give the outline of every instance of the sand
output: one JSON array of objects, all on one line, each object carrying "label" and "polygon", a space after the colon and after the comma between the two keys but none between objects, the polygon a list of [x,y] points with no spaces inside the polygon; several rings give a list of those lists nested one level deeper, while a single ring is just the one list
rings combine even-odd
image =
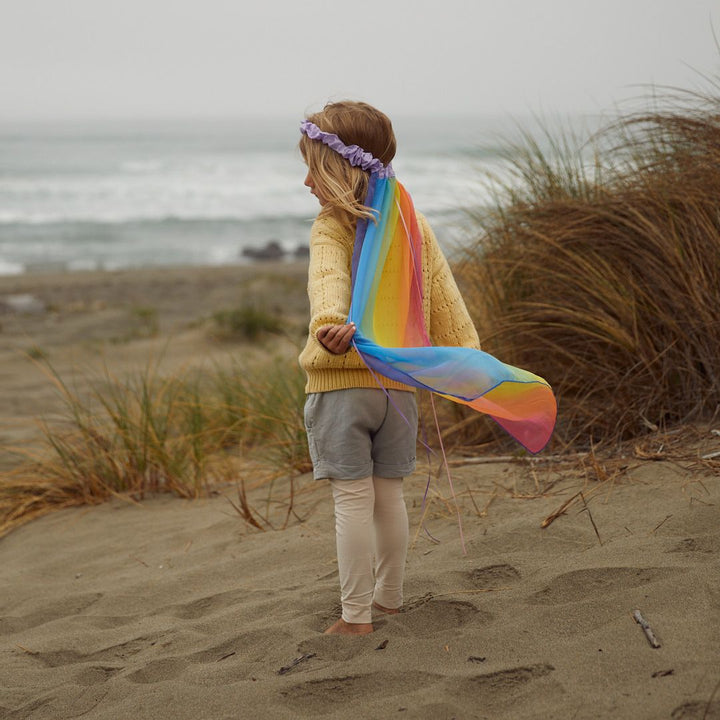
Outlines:
[{"label": "sand", "polygon": [[[327,485],[300,476],[297,515],[286,529],[261,532],[246,525],[232,507],[235,487],[220,487],[215,496],[190,502],[166,496],[135,503],[121,498],[97,507],[62,510],[22,526],[0,541],[0,718],[20,719],[307,718],[720,718],[720,491],[717,462],[697,462],[698,456],[720,449],[720,439],[708,426],[648,437],[622,457],[529,463],[521,460],[475,464],[456,454],[452,459],[466,546],[464,555],[446,481],[434,474],[425,526],[438,543],[421,531],[421,505],[428,467],[424,459],[405,486],[415,542],[408,555],[405,608],[399,615],[377,617],[373,634],[355,639],[321,635],[339,611],[331,500]],[[50,313],[1,316],[3,440],[30,439],[32,414],[52,406],[53,392],[46,379],[17,350],[37,345],[64,369],[110,361],[120,370],[141,366],[160,344],[171,348],[170,364],[200,364],[248,349],[207,342],[205,319],[215,308],[231,305],[240,287],[258,276],[236,268],[0,279],[0,296],[27,293],[56,304]],[[133,302],[158,308],[158,336],[108,341]],[[654,649],[632,615],[636,608],[647,619],[661,646]],[[574,497],[567,510],[543,529],[542,522]]]}]

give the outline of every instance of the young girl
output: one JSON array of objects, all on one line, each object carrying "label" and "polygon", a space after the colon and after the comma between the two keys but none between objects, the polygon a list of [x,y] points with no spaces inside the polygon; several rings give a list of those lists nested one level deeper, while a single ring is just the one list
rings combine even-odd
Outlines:
[{"label": "young girl", "polygon": [[[388,173],[397,147],[391,121],[380,111],[363,102],[331,102],[301,124],[300,150],[308,168],[305,183],[322,207],[311,229],[308,289],[311,315],[308,341],[298,360],[307,374],[305,420],[315,479],[329,478],[334,498],[338,563],[343,616],[324,632],[331,634],[365,634],[373,631],[372,612],[397,613],[403,602],[403,579],[408,540],[408,519],[402,491],[402,479],[414,470],[417,427],[417,413],[414,388],[371,371],[351,343],[357,328],[348,320],[351,298],[352,262],[357,223],[379,222],[366,203],[371,172]],[[447,263],[425,218],[418,213],[415,220],[422,237],[421,269],[423,293],[422,308],[426,332],[435,345],[479,348],[478,337]]]}]

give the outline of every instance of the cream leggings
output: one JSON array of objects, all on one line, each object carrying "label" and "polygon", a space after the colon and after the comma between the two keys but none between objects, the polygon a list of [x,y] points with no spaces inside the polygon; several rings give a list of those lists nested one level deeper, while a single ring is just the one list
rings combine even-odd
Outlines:
[{"label": "cream leggings", "polygon": [[402,490],[402,478],[367,477],[359,480],[331,480],[335,509],[337,551],[342,603],[342,618],[349,623],[370,623],[372,602],[391,609],[399,608],[403,601],[403,579],[408,541],[408,518]]}]

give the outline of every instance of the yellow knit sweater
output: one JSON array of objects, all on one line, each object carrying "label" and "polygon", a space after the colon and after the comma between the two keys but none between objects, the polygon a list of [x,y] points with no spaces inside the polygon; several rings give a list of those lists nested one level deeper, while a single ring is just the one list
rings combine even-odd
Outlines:
[{"label": "yellow knit sweater", "polygon": [[[348,226],[330,213],[321,211],[311,228],[308,291],[310,303],[310,320],[307,344],[299,356],[300,364],[307,374],[306,392],[320,392],[359,387],[377,388],[377,383],[353,347],[344,355],[331,354],[316,338],[314,333],[325,324],[346,324],[351,300],[351,265],[354,241],[354,226]],[[423,308],[428,335],[435,345],[460,346],[479,348],[479,339],[446,260],[426,219],[418,212],[417,217],[423,240]],[[382,376],[382,381],[386,388],[409,390],[413,388]]]}]

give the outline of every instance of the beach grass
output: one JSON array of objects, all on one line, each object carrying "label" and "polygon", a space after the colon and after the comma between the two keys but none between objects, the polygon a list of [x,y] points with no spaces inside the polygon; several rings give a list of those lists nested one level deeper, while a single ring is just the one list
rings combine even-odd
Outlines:
[{"label": "beach grass", "polygon": [[117,495],[139,501],[148,495],[166,492],[186,499],[208,494],[216,484],[236,480],[239,461],[257,458],[272,471],[265,474],[270,499],[275,491],[284,497],[289,493],[280,480],[309,469],[310,465],[302,415],[304,396],[302,373],[296,363],[278,360],[254,369],[236,364],[230,371],[217,368],[210,374],[188,373],[162,377],[151,364],[139,373],[116,379],[107,370],[101,378],[83,379],[83,391],[68,385],[47,362],[43,367],[64,403],[61,416],[41,421],[44,440],[42,449],[22,452],[19,464],[0,479],[0,535],[20,523],[56,508],[99,503]]},{"label": "beach grass", "polygon": [[527,137],[507,155],[513,160],[509,175],[495,183],[495,205],[476,212],[477,234],[468,246],[459,275],[485,349],[512,364],[529,369],[550,381],[560,402],[554,445],[574,449],[592,444],[611,444],[671,425],[711,416],[720,408],[720,221],[717,199],[720,195],[720,94],[674,93],[653,99],[651,109],[619,118],[583,145],[571,139],[537,140]]},{"label": "beach grass", "polygon": [[219,310],[214,313],[212,317],[215,327],[211,334],[215,339],[230,340],[246,340],[253,341],[257,340],[265,334],[276,334],[280,332],[283,326],[279,316],[270,313],[251,304],[236,308]]}]

